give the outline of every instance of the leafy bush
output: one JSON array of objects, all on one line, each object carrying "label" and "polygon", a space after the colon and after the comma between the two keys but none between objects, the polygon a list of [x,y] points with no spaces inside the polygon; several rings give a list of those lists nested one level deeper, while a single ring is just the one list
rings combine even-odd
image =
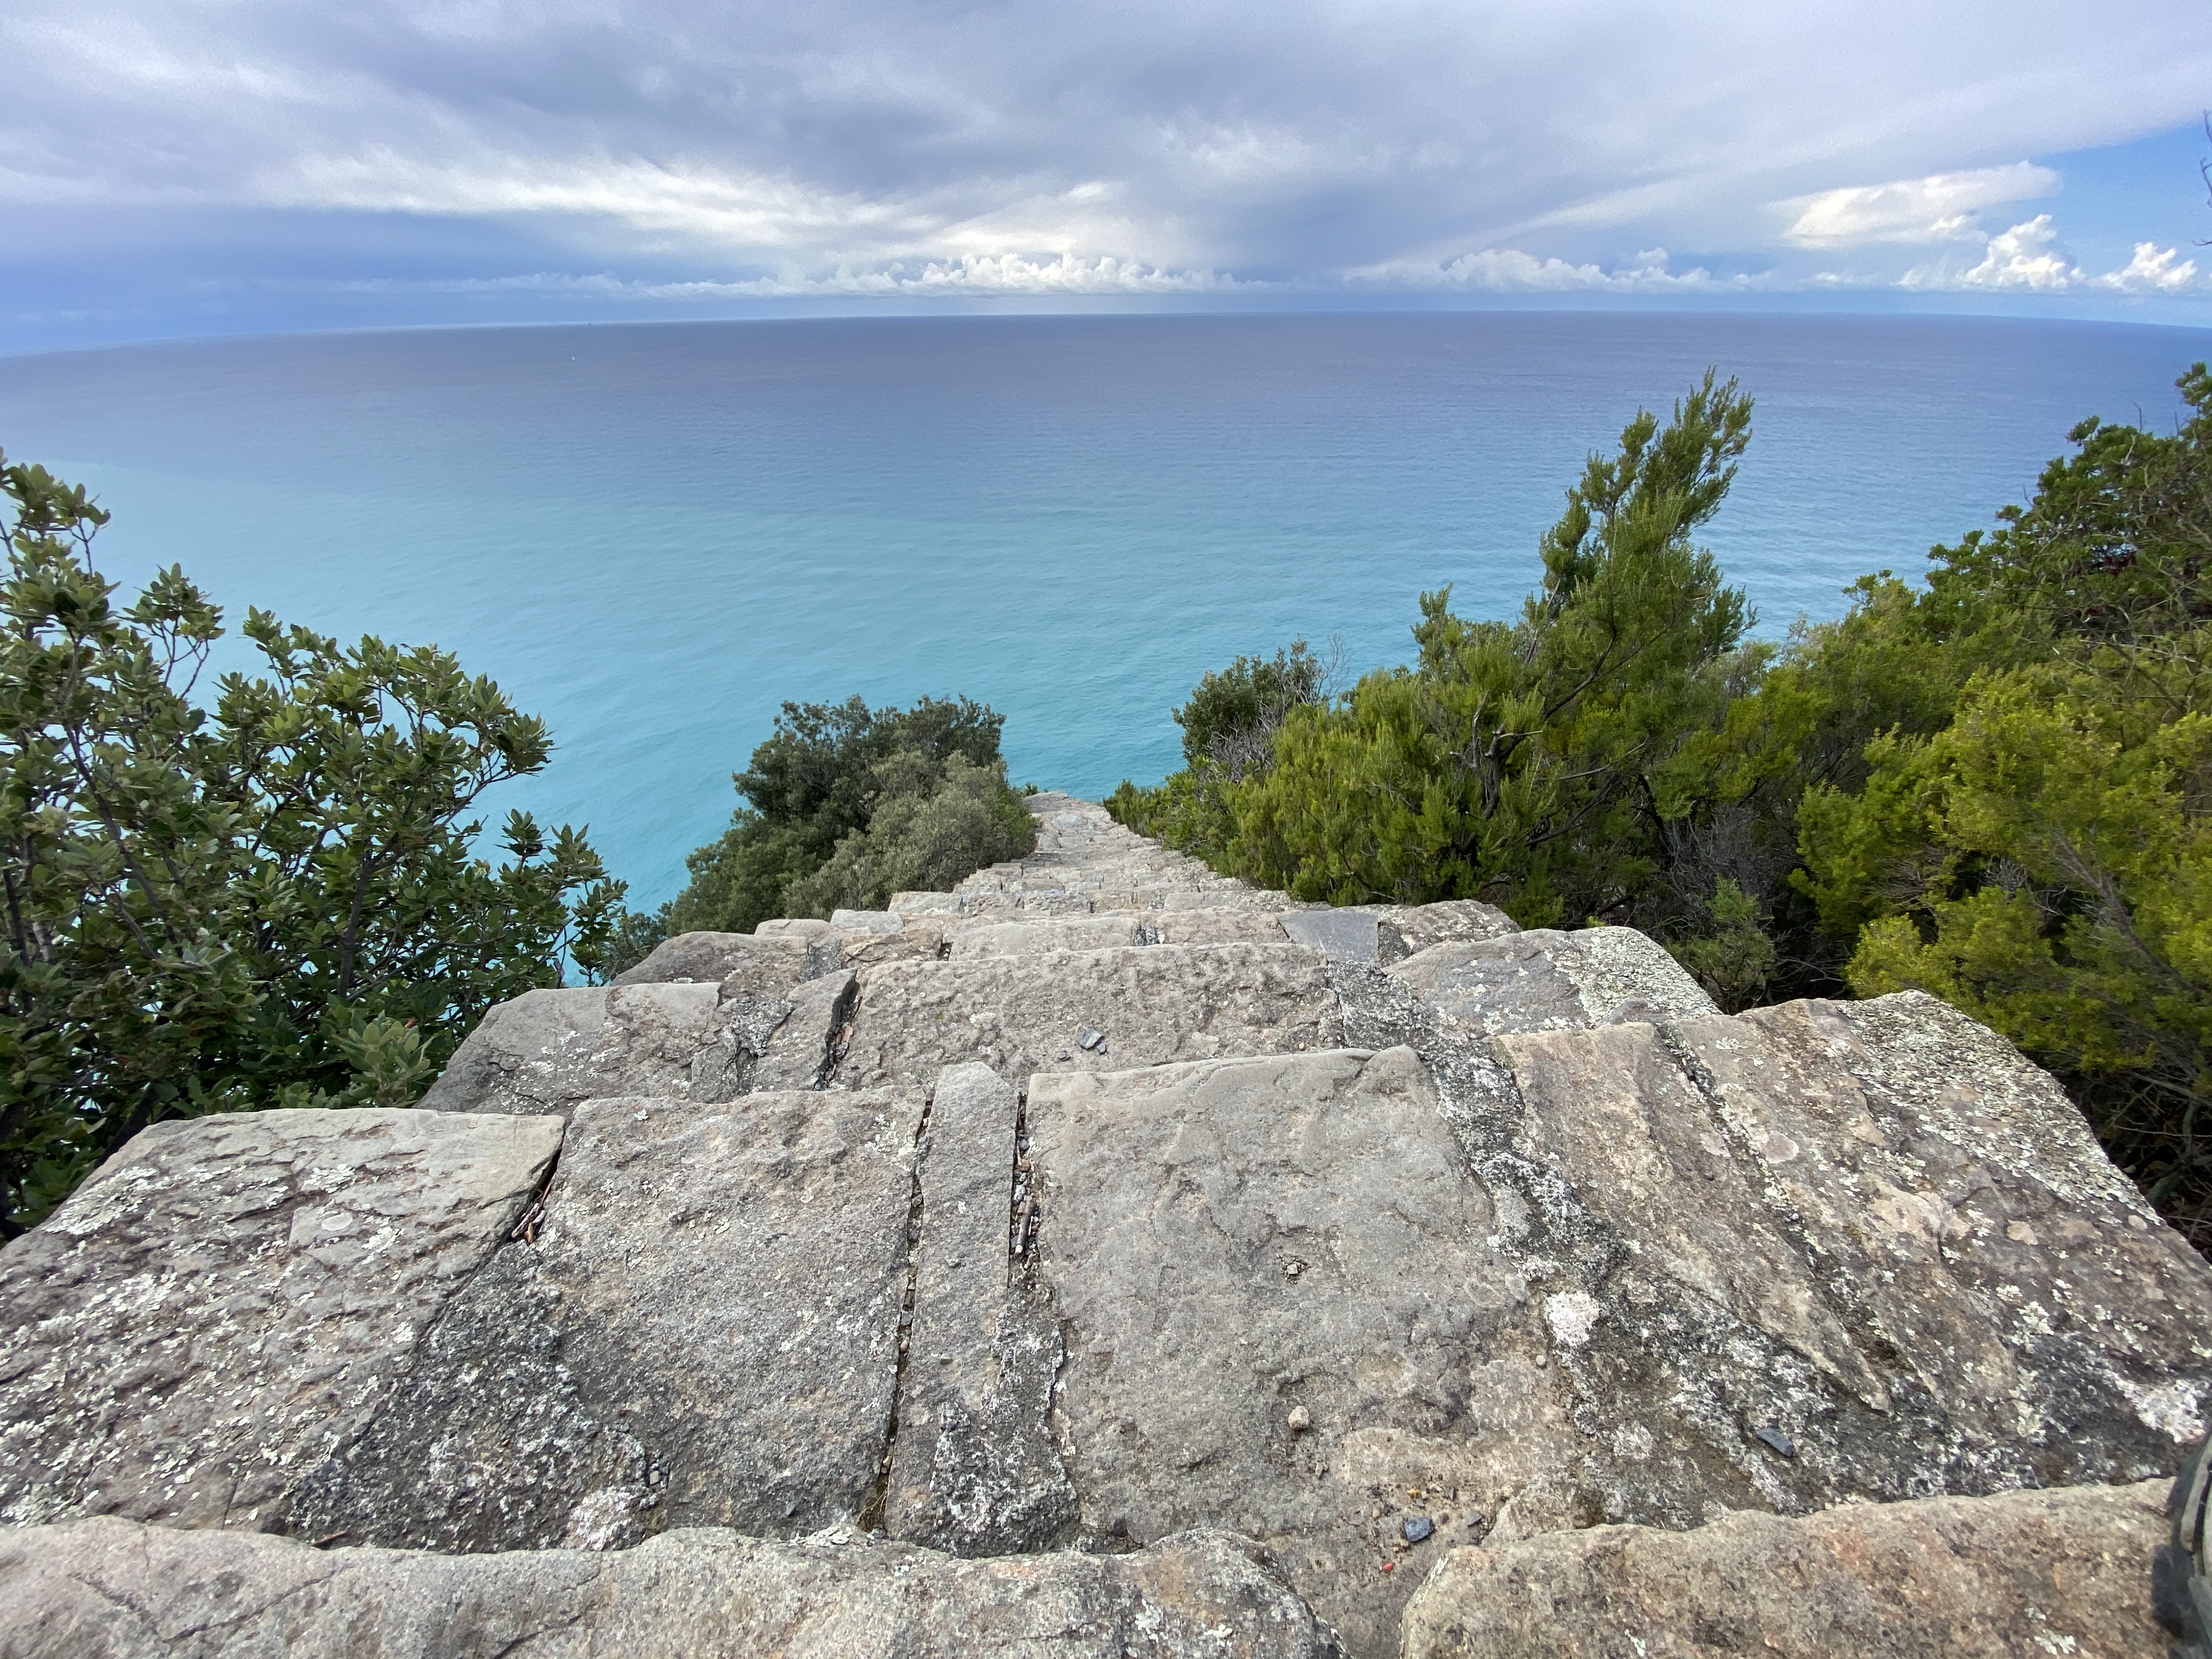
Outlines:
[{"label": "leafy bush", "polygon": [[2212,1237],[2212,1152],[2203,1107],[2212,1097],[2212,378],[2200,364],[2179,382],[2195,417],[2170,437],[2089,421],[2071,434],[2079,453],[2051,463],[2028,507],[2006,510],[1996,532],[1936,550],[1929,590],[1893,622],[1905,645],[1950,659],[1957,690],[1948,722],[1934,731],[1890,730],[1868,744],[1866,780],[1856,788],[1814,787],[1804,799],[1801,886],[1850,954],[1842,971],[1857,994],[1922,987],[2006,1032],[2063,1077],[2113,1154],[2201,1243]]},{"label": "leafy bush", "polygon": [[107,1152],[160,1118],[270,1106],[410,1104],[487,1006],[532,988],[559,983],[564,956],[597,963],[620,894],[581,835],[563,827],[549,841],[527,815],[509,814],[499,866],[477,856],[474,805],[488,788],[543,768],[552,747],[542,722],[517,713],[489,680],[467,678],[449,653],[364,639],[353,648],[251,611],[243,630],[264,661],[264,675],[222,674],[209,709],[192,700],[222,628],[221,612],[174,568],[161,573],[127,610],[92,564],[92,541],[108,515],[40,467],[0,464],[7,510],[6,634],[0,637],[0,868],[7,906],[0,962],[0,1231],[33,1225]]},{"label": "leafy bush", "polygon": [[858,696],[840,704],[785,704],[773,732],[733,781],[744,800],[722,836],[689,854],[690,883],[654,915],[626,913],[619,921],[607,971],[617,972],[642,958],[660,939],[686,931],[750,932],[763,921],[778,916],[827,916],[836,908],[880,908],[898,890],[944,889],[985,865],[1021,856],[1034,847],[1035,824],[1020,793],[1008,787],[998,746],[1004,717],[969,699],[921,699],[910,708],[871,708]]}]

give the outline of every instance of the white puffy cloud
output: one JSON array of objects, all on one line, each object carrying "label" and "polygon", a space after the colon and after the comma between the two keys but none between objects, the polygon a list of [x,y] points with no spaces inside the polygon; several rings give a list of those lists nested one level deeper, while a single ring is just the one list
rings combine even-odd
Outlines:
[{"label": "white puffy cloud", "polygon": [[2093,279],[2093,286],[2128,293],[2181,293],[2197,285],[2197,273],[2194,261],[2181,258],[2175,248],[2159,249],[2154,242],[2136,242],[2130,264]]},{"label": "white puffy cloud", "polygon": [[2195,263],[2181,259],[2176,248],[2160,249],[2154,242],[2137,243],[2127,266],[2094,276],[2076,263],[2060,239],[2051,215],[2044,213],[1987,239],[1978,263],[1937,262],[1906,272],[1899,286],[1924,290],[2057,294],[2099,289],[2132,294],[2180,294],[2196,283]]},{"label": "white puffy cloud", "polygon": [[1979,227],[1974,215],[1980,209],[2051,195],[2060,188],[2060,177],[2048,168],[2025,162],[1827,191],[1778,204],[1796,215],[1786,234],[1792,242],[1823,247],[1871,241],[1929,241],[1975,238]]},{"label": "white puffy cloud", "polygon": [[1678,273],[1671,270],[1666,249],[1645,250],[1626,263],[1607,268],[1594,262],[1576,263],[1510,248],[1473,252],[1436,264],[1398,262],[1348,274],[1350,283],[1423,290],[1434,289],[1532,294],[1603,293],[1612,294],[1709,292],[1763,287],[1763,279],[1749,276],[1717,278],[1702,266]]}]

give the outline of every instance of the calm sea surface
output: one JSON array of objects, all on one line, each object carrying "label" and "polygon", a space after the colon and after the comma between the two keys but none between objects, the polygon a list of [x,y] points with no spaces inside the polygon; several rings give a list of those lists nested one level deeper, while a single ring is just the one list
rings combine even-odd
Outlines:
[{"label": "calm sea surface", "polygon": [[1663,408],[1712,363],[1758,398],[1753,446],[1709,542],[1771,634],[1841,609],[1840,588],[1867,569],[1919,570],[1926,551],[2021,498],[2083,415],[2172,422],[2174,376],[2212,351],[2212,331],[1984,319],[1522,314],[1256,318],[890,319],[414,332],[217,342],[0,359],[0,447],[92,484],[116,520],[101,539],[106,570],[132,587],[157,564],[179,561],[237,617],[250,602],[327,632],[441,643],[551,723],[559,749],[548,773],[487,802],[581,823],[643,901],[673,891],[684,851],[718,831],[735,800],[728,782],[785,700],[969,693],[1004,711],[1012,776],[1096,797],[1124,776],[1155,781],[1177,761],[1170,708],[1207,666],[1291,641],[1340,635],[1356,667],[1404,660],[1419,592],[1449,582],[1466,612],[1508,615],[1536,579],[1536,541],[1590,447],[1607,446],[1640,404]]}]

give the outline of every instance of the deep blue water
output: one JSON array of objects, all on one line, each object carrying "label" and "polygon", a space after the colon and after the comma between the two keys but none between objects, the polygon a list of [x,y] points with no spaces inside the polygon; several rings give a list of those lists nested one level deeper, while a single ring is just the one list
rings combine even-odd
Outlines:
[{"label": "deep blue water", "polygon": [[113,514],[102,563],[129,585],[176,560],[239,617],[250,602],[327,632],[441,643],[550,721],[559,749],[550,770],[487,803],[581,823],[644,901],[673,891],[685,850],[718,831],[735,800],[728,783],[784,700],[969,693],[1004,711],[1012,776],[1096,796],[1125,775],[1155,781],[1176,763],[1171,708],[1203,670],[1237,653],[1340,634],[1356,667],[1404,660],[1419,592],[1449,582],[1467,612],[1507,615],[1535,580],[1535,544],[1589,448],[1607,447],[1639,405],[1665,406],[1712,363],[1758,398],[1752,452],[1708,542],[1777,635],[1800,612],[1832,617],[1850,580],[1877,567],[1917,572],[1927,551],[2023,496],[2082,415],[2171,422],[2177,374],[2212,352],[2212,331],[1959,319],[1497,313],[1291,317],[891,319],[432,331],[223,341],[0,359],[0,446],[91,483]]}]

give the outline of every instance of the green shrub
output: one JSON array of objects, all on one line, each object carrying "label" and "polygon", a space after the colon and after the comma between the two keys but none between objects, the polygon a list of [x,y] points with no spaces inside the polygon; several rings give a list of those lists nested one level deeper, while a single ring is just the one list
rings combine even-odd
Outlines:
[{"label": "green shrub", "polygon": [[781,916],[827,916],[836,908],[881,908],[896,890],[943,890],[985,865],[1022,856],[1033,848],[1036,830],[1023,793],[1009,787],[998,748],[1004,717],[969,699],[922,699],[909,708],[871,708],[857,696],[840,704],[785,704],[773,732],[733,781],[744,801],[721,836],[688,855],[688,886],[655,915],[626,913],[619,921],[608,969],[616,973],[641,959],[662,939],[689,931],[750,932],[763,921]]},{"label": "green shrub", "polygon": [[477,856],[477,800],[501,781],[540,770],[552,749],[544,727],[435,647],[402,648],[368,637],[351,648],[252,611],[242,631],[262,654],[264,673],[222,675],[209,708],[192,699],[222,626],[221,612],[173,567],[122,610],[91,558],[106,513],[37,466],[3,465],[8,565],[0,650],[0,868],[7,902],[0,961],[0,1231],[32,1225],[129,1135],[161,1118],[273,1106],[410,1104],[488,1006],[535,987],[559,984],[564,957],[598,965],[620,895],[581,835],[564,827],[549,840],[526,814],[508,815],[499,865]]}]

